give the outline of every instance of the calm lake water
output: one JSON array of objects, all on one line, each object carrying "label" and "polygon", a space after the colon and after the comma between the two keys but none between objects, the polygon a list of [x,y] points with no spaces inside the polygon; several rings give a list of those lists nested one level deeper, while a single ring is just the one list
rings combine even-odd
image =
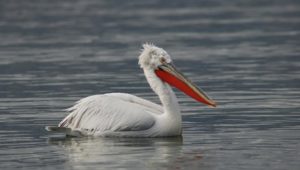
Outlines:
[{"label": "calm lake water", "polygon": [[[299,170],[300,164],[300,2],[296,0],[268,0],[224,1],[220,0],[188,1],[145,1],[135,0],[126,2],[121,0],[105,1],[96,0],[84,1],[34,1],[0,0],[0,169],[77,169],[199,169],[204,170],[229,169],[246,169]],[[66,114],[63,110],[69,107],[80,98],[95,94],[114,92],[131,93],[155,102],[159,102],[156,95],[151,91],[136,61],[143,42],[152,42],[169,52],[178,68],[203,89],[218,102],[218,108],[209,108],[192,100],[176,90],[183,116],[183,138],[138,139],[106,138],[66,138],[60,134],[49,134],[44,130],[44,126],[57,124]]]}]

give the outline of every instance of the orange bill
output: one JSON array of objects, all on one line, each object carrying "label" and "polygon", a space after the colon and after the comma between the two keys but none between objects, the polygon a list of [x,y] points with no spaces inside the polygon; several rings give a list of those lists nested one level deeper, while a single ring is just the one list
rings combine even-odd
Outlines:
[{"label": "orange bill", "polygon": [[183,92],[187,95],[193,98],[198,101],[211,106],[214,107],[216,107],[216,103],[205,94],[204,91],[199,88],[182,74],[170,63],[165,63],[161,65],[160,64],[159,69],[155,70],[156,75],[162,80],[167,83],[174,87],[175,87]]}]

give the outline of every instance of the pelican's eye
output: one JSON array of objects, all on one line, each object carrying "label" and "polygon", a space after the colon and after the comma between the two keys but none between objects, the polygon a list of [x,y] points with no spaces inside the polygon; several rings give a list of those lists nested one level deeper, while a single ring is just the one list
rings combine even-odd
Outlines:
[{"label": "pelican's eye", "polygon": [[161,59],[160,57],[160,62],[163,63],[167,62],[166,61],[166,59],[162,57]]}]

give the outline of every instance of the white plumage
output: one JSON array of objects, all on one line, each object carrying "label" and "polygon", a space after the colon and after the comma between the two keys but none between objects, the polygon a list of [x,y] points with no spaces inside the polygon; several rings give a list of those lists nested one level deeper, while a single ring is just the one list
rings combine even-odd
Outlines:
[{"label": "white plumage", "polygon": [[151,128],[154,125],[156,117],[162,113],[162,109],[161,106],[155,104],[132,95],[123,93],[109,93],[109,94],[89,96],[89,97],[82,99],[75,105],[67,110],[71,112],[59,125],[59,127],[66,127],[79,131],[84,135],[106,136],[110,135],[119,136],[118,132],[131,132],[144,131]]},{"label": "white plumage", "polygon": [[181,135],[182,131],[181,126],[181,115],[177,99],[169,84],[173,85],[192,97],[199,101],[196,97],[200,97],[205,103],[213,106],[216,104],[210,99],[198,88],[175,69],[172,65],[170,56],[162,49],[150,44],[144,44],[144,49],[139,58],[139,63],[144,72],[148,82],[155,93],[159,96],[162,106],[130,94],[120,93],[111,93],[100,95],[95,95],[84,98],[80,100],[72,107],[66,110],[71,113],[59,123],[58,127],[45,127],[50,131],[59,131],[74,136],[100,136],[135,137],[148,137],[171,136],[176,136]]}]

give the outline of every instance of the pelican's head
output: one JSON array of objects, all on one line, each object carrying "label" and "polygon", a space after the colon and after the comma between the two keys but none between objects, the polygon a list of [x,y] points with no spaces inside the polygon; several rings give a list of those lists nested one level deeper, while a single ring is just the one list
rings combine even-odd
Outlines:
[{"label": "pelican's head", "polygon": [[143,50],[140,56],[139,57],[139,66],[140,64],[141,68],[152,69],[154,70],[158,68],[158,66],[164,63],[164,62],[171,63],[171,59],[168,53],[163,49],[156,46],[152,44],[144,44],[143,46]]},{"label": "pelican's head", "polygon": [[170,84],[170,85],[175,87],[184,92],[184,93],[198,101],[214,107],[216,106],[216,103],[205,94],[204,91],[199,88],[192,82],[188,79],[181,73],[178,71],[172,63],[171,57],[169,55],[165,50],[156,46],[152,44],[144,44],[143,46],[143,50],[139,57],[139,65],[145,70],[153,70],[157,77],[158,77],[164,82]]}]

